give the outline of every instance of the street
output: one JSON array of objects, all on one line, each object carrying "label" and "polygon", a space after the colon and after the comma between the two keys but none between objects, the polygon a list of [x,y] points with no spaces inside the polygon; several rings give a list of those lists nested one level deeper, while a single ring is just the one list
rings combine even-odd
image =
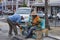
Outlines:
[{"label": "street", "polygon": [[[50,27],[54,27],[58,26],[59,28],[60,24],[60,20],[57,21],[57,20],[50,21],[50,19],[49,19],[49,23]],[[6,22],[6,18],[11,15],[2,15],[4,16],[0,16],[0,21],[5,22]]]},{"label": "street", "polygon": [[[40,40],[41,40],[40,37],[41,39],[40,35],[41,37],[42,35],[42,40],[60,40],[60,0],[0,0],[0,40],[34,40],[36,39],[32,39],[35,38],[37,35],[37,39]],[[25,39],[25,36],[23,36],[27,34],[28,35],[27,33],[30,33],[30,31],[33,32],[34,35],[33,36],[33,38],[32,38]],[[28,24],[29,24],[28,27],[25,28],[27,29],[23,30],[25,32],[22,33],[20,29],[24,29],[23,28],[22,26],[24,26],[24,27]],[[12,35],[13,34],[12,36],[8,34],[11,34],[10,31],[12,31]],[[38,29],[38,31],[36,30],[33,31],[33,29]],[[30,26],[35,26],[32,28],[30,28]],[[18,35],[14,35],[14,33],[15,31],[15,34],[19,34]],[[9,31],[9,28],[12,30]],[[40,20],[40,18],[42,19],[44,20]],[[30,23],[26,23],[29,21]],[[47,29],[48,27],[50,30]],[[19,32],[17,33],[16,31],[17,31]],[[30,34],[29,38],[31,36]],[[9,18],[7,17],[10,16]],[[36,36],[35,34],[36,31]],[[19,25],[23,25],[21,26]],[[10,26],[12,27],[8,27]],[[16,29],[17,26],[17,30]],[[47,30],[45,30],[46,28]],[[22,35],[23,33],[24,35]],[[13,15],[14,14],[16,15]],[[14,16],[11,16],[12,15]],[[21,23],[22,22],[24,23]],[[45,28],[42,28],[43,27]]]},{"label": "street", "polygon": [[[6,22],[5,23],[3,19],[4,19],[4,17],[2,18],[0,18],[0,40],[10,40],[10,38],[8,36],[9,26]],[[48,37],[44,37],[43,40],[56,40]],[[32,40],[31,37],[30,39],[26,39],[28,40]],[[18,32],[19,34],[21,33],[19,32]],[[5,17],[6,17],[6,16],[5,15]],[[19,31],[19,30],[18,29],[18,31]]]}]

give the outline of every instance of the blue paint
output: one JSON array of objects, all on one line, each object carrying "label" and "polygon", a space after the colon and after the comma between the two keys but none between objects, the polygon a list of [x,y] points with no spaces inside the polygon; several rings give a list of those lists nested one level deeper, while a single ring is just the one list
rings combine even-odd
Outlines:
[{"label": "blue paint", "polygon": [[42,29],[45,29],[45,19],[41,19],[41,23],[40,24]]}]

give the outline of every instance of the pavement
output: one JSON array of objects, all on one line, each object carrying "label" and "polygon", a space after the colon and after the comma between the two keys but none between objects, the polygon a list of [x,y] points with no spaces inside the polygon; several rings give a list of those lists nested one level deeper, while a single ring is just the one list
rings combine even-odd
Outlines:
[{"label": "pavement", "polygon": [[[10,38],[8,36],[9,25],[7,23],[1,22],[0,23],[0,40],[10,40]],[[43,40],[55,40],[55,37],[60,40],[60,28],[59,30],[60,27],[52,27],[52,30],[49,31],[49,37],[44,37]],[[30,39],[25,39],[28,40],[34,40],[36,39],[28,38]],[[20,32],[19,31],[19,33],[20,33]],[[53,37],[52,38],[52,36],[53,36]]]},{"label": "pavement", "polygon": [[[5,18],[7,18],[7,16],[4,17],[0,16],[0,40],[10,40],[10,38],[8,36],[9,26],[6,21]],[[55,26],[57,27],[53,27],[55,24],[55,22],[51,22],[50,25],[52,30],[49,31],[49,37],[44,37],[43,40],[60,40],[60,27]],[[35,40],[31,38],[27,39],[25,40]],[[60,22],[56,22],[59,24],[56,24],[60,26]],[[20,34],[20,31],[18,29],[19,32],[18,33]],[[54,24],[54,25],[53,26],[53,24]]]},{"label": "pavement", "polygon": [[51,27],[52,30],[49,31],[49,36],[53,38],[53,39],[57,39],[60,40],[60,27]]}]

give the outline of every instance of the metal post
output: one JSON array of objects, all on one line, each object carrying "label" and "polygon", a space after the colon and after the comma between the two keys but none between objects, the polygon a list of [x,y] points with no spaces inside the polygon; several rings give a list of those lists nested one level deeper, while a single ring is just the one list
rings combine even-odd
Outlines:
[{"label": "metal post", "polygon": [[27,6],[29,7],[30,5],[30,1],[28,0],[27,4],[28,2]]},{"label": "metal post", "polygon": [[48,0],[45,0],[45,27],[49,29],[50,29],[48,18],[48,14],[47,16],[48,12]]},{"label": "metal post", "polygon": [[4,0],[5,2],[5,11],[6,9],[6,2],[8,1]]},{"label": "metal post", "polygon": [[12,11],[13,9],[13,0],[12,1]]},{"label": "metal post", "polygon": [[3,15],[3,0],[2,2],[2,17]]},{"label": "metal post", "polygon": [[16,11],[18,8],[18,0],[16,0]]},{"label": "metal post", "polygon": [[55,26],[56,28],[56,23],[57,17],[56,19],[57,14],[57,10],[55,10]]}]

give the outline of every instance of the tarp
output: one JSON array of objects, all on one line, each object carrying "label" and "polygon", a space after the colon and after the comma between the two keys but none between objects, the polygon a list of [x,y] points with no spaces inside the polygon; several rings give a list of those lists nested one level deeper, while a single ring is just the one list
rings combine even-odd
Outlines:
[{"label": "tarp", "polygon": [[41,24],[40,24],[42,29],[45,29],[45,19],[41,19]]}]

